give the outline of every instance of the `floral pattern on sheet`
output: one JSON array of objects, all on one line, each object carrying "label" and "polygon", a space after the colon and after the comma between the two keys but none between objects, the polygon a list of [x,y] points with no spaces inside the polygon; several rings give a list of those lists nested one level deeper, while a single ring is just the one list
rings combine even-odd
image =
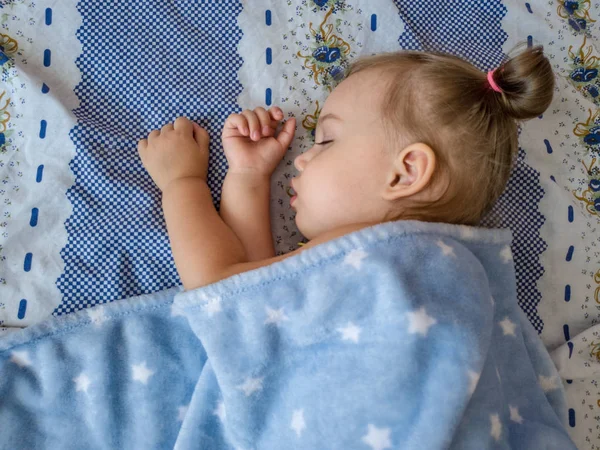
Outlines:
[{"label": "floral pattern on sheet", "polygon": [[[364,27],[363,20],[355,21],[344,16],[348,13],[363,15],[361,8],[354,11],[354,7],[344,1],[326,1],[302,0],[302,6],[297,6],[294,20],[298,20],[297,27],[299,31],[291,30],[283,35],[283,49],[289,51],[292,44],[285,42],[293,38],[293,47],[299,49],[290,57],[302,64],[301,72],[295,71],[290,74],[283,74],[283,78],[303,87],[302,93],[309,104],[313,105],[320,98],[322,104],[327,96],[344,77],[345,72],[351,60],[357,56],[357,51],[363,47],[362,42],[354,35],[355,31],[361,31]],[[311,21],[307,24],[305,18],[309,12],[314,13],[325,12],[318,25]],[[315,112],[305,110],[302,124],[313,119],[315,124],[319,116],[314,117]],[[305,132],[314,138],[314,127],[305,127]],[[309,91],[314,91],[318,95],[310,95]],[[283,98],[282,103],[286,102],[289,98]],[[285,64],[291,64],[291,60],[287,60]],[[287,5],[292,5],[290,0]]]},{"label": "floral pattern on sheet", "polygon": [[[590,345],[591,348],[590,352],[590,356],[594,356],[599,362],[600,360],[600,341],[596,342],[597,341],[592,341]],[[600,407],[600,398],[597,403]]]},{"label": "floral pattern on sheet", "polygon": [[578,34],[591,35],[591,29],[597,20],[592,19],[589,12],[591,4],[591,0],[557,0],[558,5],[557,12],[560,17],[566,20],[572,31]]},{"label": "floral pattern on sheet", "polygon": [[[25,5],[30,11],[34,11],[36,6],[34,2],[27,2],[23,0],[4,0],[0,6],[0,72],[1,76],[0,93],[0,244],[0,264],[6,263],[6,257],[3,253],[3,243],[9,236],[7,229],[9,222],[13,217],[13,194],[19,191],[23,175],[20,165],[19,149],[15,144],[14,135],[23,136],[23,131],[15,130],[11,118],[21,118],[23,115],[14,113],[15,102],[25,104],[25,99],[20,97],[20,92],[26,89],[26,85],[19,79],[15,62],[18,58],[19,64],[27,65],[27,59],[23,57],[20,41],[32,43],[33,39],[25,36],[19,28],[19,22],[26,21],[30,25],[35,23],[35,19],[31,17],[25,18],[17,14],[10,14],[13,6]],[[0,266],[0,285],[6,285],[7,281]],[[0,329],[3,324],[0,320]],[[0,309],[4,308],[3,302]]]},{"label": "floral pattern on sheet", "polygon": [[[597,22],[599,5],[588,1],[552,0],[547,3],[531,2],[531,8],[555,7],[558,18],[550,13],[544,18],[549,30],[531,32],[548,36],[545,40],[540,40],[556,74],[557,88],[552,106],[545,112],[539,130],[552,130],[534,134],[536,140],[545,144],[548,161],[556,160],[560,165],[553,169],[556,183],[574,200],[570,206],[559,204],[565,222],[578,230],[570,235],[568,240],[558,246],[570,249],[556,264],[566,263],[564,270],[571,277],[568,284],[558,290],[557,301],[562,300],[573,313],[562,322],[564,341],[570,343],[573,360],[578,355],[600,361],[600,337],[595,330],[592,338],[578,337],[577,332],[585,323],[590,327],[600,323],[600,149],[600,53],[598,49]],[[588,445],[598,439],[596,428],[600,422],[600,392],[597,379],[570,380],[567,388],[576,393],[570,399],[571,429],[576,435],[579,443]],[[586,387],[578,391],[572,389],[585,383]]]},{"label": "floral pattern on sheet", "polygon": [[[312,21],[309,24],[310,33],[314,39],[313,43],[309,47],[310,53],[305,55],[299,50],[296,55],[304,59],[304,67],[310,69],[309,75],[313,76],[315,84],[326,86],[329,91],[332,91],[331,85],[344,78],[344,67],[350,52],[350,45],[338,36],[333,33],[334,24],[325,24],[334,10],[333,7],[325,16],[318,29],[318,30],[313,29]],[[336,22],[341,21],[338,18]]]},{"label": "floral pattern on sheet", "polygon": [[[282,34],[282,44],[281,48],[286,56],[284,66],[289,68],[280,74],[291,93],[273,101],[285,111],[303,106],[297,117],[298,123],[294,146],[304,152],[313,146],[317,120],[327,96],[344,77],[349,64],[363,50],[363,43],[360,36],[364,34],[370,15],[345,0],[304,0],[294,3],[288,0],[287,5],[294,11],[290,15],[288,31]],[[297,241],[300,235],[293,224],[295,213],[290,208],[289,213],[280,212],[277,219],[285,223],[280,229],[286,234],[285,238],[279,233],[275,233],[274,239],[277,246],[282,246],[284,241]],[[277,181],[277,188],[286,192],[291,197],[289,182],[293,175],[293,159],[288,158],[283,162],[285,169],[283,176],[285,180]],[[280,209],[285,208],[284,201],[280,197],[277,201]],[[293,245],[284,251],[295,250]],[[297,244],[302,245],[304,241]]]},{"label": "floral pattern on sheet", "polygon": [[593,49],[593,45],[587,45],[587,36],[584,36],[583,42],[577,51],[573,51],[573,45],[569,46],[568,54],[571,61],[571,66],[572,70],[569,74],[569,78],[571,82],[576,88],[583,95],[598,106],[600,106],[600,80],[599,73],[600,59],[595,53]]},{"label": "floral pattern on sheet", "polygon": [[[567,81],[582,97],[563,98],[561,108],[551,112],[556,115],[562,114],[563,118],[554,131],[554,135],[563,137],[558,150],[564,152],[563,164],[567,165],[570,175],[568,179],[570,186],[565,186],[589,215],[600,218],[600,79],[600,57],[589,32],[589,26],[585,27],[586,33],[581,33],[573,24],[576,19],[584,22],[589,25],[596,22],[592,15],[590,1],[557,0],[557,13],[560,18],[569,20],[561,27],[555,27],[550,20],[546,20],[550,28],[554,30],[556,38],[545,44],[545,51],[553,64],[553,68],[560,78]],[[572,135],[568,131],[568,124],[564,118],[572,119]],[[578,166],[573,164],[574,160],[578,162]]]},{"label": "floral pattern on sheet", "polygon": [[[595,109],[589,108],[587,118],[583,121],[574,120],[575,124],[573,131],[574,136],[578,138],[578,144],[572,144],[573,147],[578,148],[584,151],[573,150],[582,167],[582,176],[570,179],[578,185],[572,192],[576,199],[581,202],[588,213],[596,217],[600,217],[600,119],[600,109]],[[569,111],[569,115],[573,114]]]},{"label": "floral pattern on sheet", "polygon": [[596,166],[597,158],[592,158],[589,167],[582,159],[582,163],[586,170],[588,177],[588,183],[585,190],[578,194],[578,190],[574,190],[573,193],[576,199],[584,203],[587,211],[589,213],[597,216],[600,211],[600,167]]},{"label": "floral pattern on sheet", "polygon": [[593,111],[589,109],[587,118],[585,122],[577,122],[573,130],[573,134],[578,137],[580,146],[585,150],[581,158],[579,159],[585,170],[584,173],[586,177],[579,181],[581,188],[573,190],[573,194],[577,200],[582,201],[588,213],[597,216],[600,211],[600,168],[598,158],[600,155],[600,110]]}]

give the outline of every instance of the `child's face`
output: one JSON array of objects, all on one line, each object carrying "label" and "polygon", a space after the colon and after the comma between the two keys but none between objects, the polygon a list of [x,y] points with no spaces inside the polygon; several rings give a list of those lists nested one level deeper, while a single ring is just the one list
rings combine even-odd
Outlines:
[{"label": "child's face", "polygon": [[[352,75],[340,83],[328,97],[321,112],[315,135],[315,145],[309,150],[297,157],[294,162],[296,169],[301,173],[292,182],[297,196],[291,205],[296,211],[296,223],[301,233],[310,240],[324,232],[350,224],[382,222],[391,205],[381,197],[392,161],[388,152],[380,110],[384,89],[384,77],[373,71],[366,70]],[[316,145],[325,141],[333,141],[323,145]]]}]

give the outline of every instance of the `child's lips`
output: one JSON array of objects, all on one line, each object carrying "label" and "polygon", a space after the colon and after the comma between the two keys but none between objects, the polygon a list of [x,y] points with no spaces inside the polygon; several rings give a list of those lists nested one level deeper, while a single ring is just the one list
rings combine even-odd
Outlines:
[{"label": "child's lips", "polygon": [[293,178],[290,183],[290,187],[288,188],[287,192],[290,197],[294,197],[297,196],[297,193],[295,189],[293,184],[294,180]]},{"label": "child's lips", "polygon": [[293,205],[294,200],[297,198],[297,194],[294,188],[293,183],[294,180],[292,179],[290,183],[290,187],[288,190],[288,195],[290,195],[290,205]]}]

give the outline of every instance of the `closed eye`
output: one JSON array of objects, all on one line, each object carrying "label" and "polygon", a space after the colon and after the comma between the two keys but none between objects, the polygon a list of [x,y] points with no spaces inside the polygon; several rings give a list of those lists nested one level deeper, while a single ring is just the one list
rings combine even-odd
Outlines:
[{"label": "closed eye", "polygon": [[323,141],[319,143],[315,143],[315,145],[322,145],[327,144],[333,142],[333,140],[328,140],[330,141]]}]

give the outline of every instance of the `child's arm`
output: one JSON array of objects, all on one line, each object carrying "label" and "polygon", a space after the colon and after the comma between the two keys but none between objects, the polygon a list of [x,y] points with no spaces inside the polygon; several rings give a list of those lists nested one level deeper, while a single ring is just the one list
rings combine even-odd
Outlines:
[{"label": "child's arm", "polygon": [[275,251],[273,243],[270,218],[270,176],[228,172],[223,183],[220,206],[220,216],[240,240],[245,250],[248,261],[255,261],[275,256]]},{"label": "child's arm", "polygon": [[186,290],[194,289],[217,281],[223,278],[222,274],[232,266],[247,261],[244,248],[236,235],[223,221],[214,207],[210,190],[205,180],[198,177],[189,177],[172,181],[164,190],[162,196],[162,205],[174,259],[181,280]]},{"label": "child's arm", "polygon": [[181,116],[172,124],[165,125],[160,131],[155,130],[138,143],[138,150],[143,164],[162,193],[162,204],[174,259],[181,280],[186,290],[192,289],[215,282],[223,278],[222,274],[231,266],[247,261],[243,246],[233,231],[222,221],[213,204],[210,190],[206,182],[207,178],[209,137],[207,132],[198,125]]},{"label": "child's arm", "polygon": [[295,132],[295,118],[289,119],[275,138],[275,133],[280,120],[284,117],[283,111],[275,106],[267,111],[261,107],[230,115],[224,125],[222,135],[223,149],[229,164],[229,169],[223,185],[220,209],[220,215],[240,239],[246,251],[249,261],[255,261],[275,256],[270,219],[270,183],[271,175],[287,151]]},{"label": "child's arm", "polygon": [[[190,290],[218,281],[249,260],[241,241],[215,210],[207,183],[209,134],[197,124],[181,116],[174,123],[165,125],[160,131],[155,130],[138,143],[138,151],[143,164],[162,193],[162,203],[172,250],[178,272],[185,289]],[[287,122],[277,138],[264,139],[258,136],[259,145],[252,145],[240,137],[245,134],[237,129],[240,115],[231,115],[230,120],[232,128],[227,131],[229,151],[235,152],[236,172],[266,173],[269,178],[288,147],[294,134],[295,120]],[[250,122],[250,131],[254,131],[255,124]]]}]

